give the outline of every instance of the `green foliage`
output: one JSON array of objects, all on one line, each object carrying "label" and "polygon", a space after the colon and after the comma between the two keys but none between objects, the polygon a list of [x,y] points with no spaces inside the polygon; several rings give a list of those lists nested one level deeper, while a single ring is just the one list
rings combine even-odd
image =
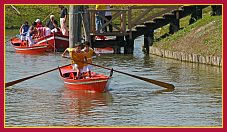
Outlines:
[{"label": "green foliage", "polygon": [[6,5],[5,8],[5,28],[10,29],[19,29],[22,24],[26,21],[28,21],[30,25],[31,24],[37,19],[39,18],[43,22],[44,26],[46,22],[49,18],[49,15],[52,11],[52,15],[55,15],[55,19],[58,20],[59,20],[60,12],[60,7],[59,9],[58,5],[14,5],[14,6],[19,12],[19,13],[15,10],[9,5]]}]

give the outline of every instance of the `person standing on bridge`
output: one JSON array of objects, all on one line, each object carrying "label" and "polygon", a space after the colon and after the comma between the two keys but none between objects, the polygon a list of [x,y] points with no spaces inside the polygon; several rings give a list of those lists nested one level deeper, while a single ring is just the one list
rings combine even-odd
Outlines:
[{"label": "person standing on bridge", "polygon": [[[111,11],[106,11],[105,13],[105,17],[109,22],[112,18],[112,14]],[[109,31],[112,32],[113,30],[112,23],[111,25],[112,22],[108,24],[109,28]],[[108,5],[106,7],[107,10],[111,10],[109,9],[113,7],[109,5]],[[105,26],[105,32],[107,32],[107,26]],[[104,20],[104,24],[105,23],[108,21]]]},{"label": "person standing on bridge", "polygon": [[101,10],[105,10],[106,9],[106,5],[96,5],[96,10],[98,10],[100,11],[97,11],[96,16],[96,30],[99,34],[101,30],[103,32],[105,31],[103,29],[99,30],[103,25],[104,24],[105,12],[106,11],[101,11]]}]

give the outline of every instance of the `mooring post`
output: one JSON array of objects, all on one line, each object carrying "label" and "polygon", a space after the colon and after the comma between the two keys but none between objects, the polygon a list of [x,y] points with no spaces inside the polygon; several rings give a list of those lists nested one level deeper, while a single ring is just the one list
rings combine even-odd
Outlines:
[{"label": "mooring post", "polygon": [[211,6],[212,10],[212,14],[210,15],[214,16],[218,15],[222,15],[222,5],[213,5]]},{"label": "mooring post", "polygon": [[133,54],[134,46],[134,39],[130,37],[132,36],[128,35],[126,37],[126,44],[124,46],[124,54]]},{"label": "mooring post", "polygon": [[71,48],[75,47],[75,44],[76,40],[75,42],[76,34],[76,27],[74,26],[75,18],[75,14],[74,13],[76,9],[75,6],[71,5],[69,7],[69,47]]},{"label": "mooring post", "polygon": [[145,34],[144,35],[144,47],[146,51],[147,54],[149,54],[149,47],[153,45],[154,35],[154,30],[151,30]]},{"label": "mooring post", "polygon": [[199,5],[193,7],[193,11],[191,15],[191,17],[189,21],[189,25],[192,24],[197,21],[197,20],[202,18],[202,10],[201,6],[197,6]]},{"label": "mooring post", "polygon": [[90,20],[88,12],[87,8],[88,10],[88,6],[87,5],[83,5],[85,6],[82,6],[82,12],[84,13],[81,14],[82,20],[82,22],[84,30],[83,29],[84,33],[85,41],[91,42],[90,33]]},{"label": "mooring post", "polygon": [[171,23],[170,21],[169,34],[173,34],[179,30],[180,28],[179,20],[180,22],[179,15],[179,11],[175,11],[174,13],[174,17],[170,19],[172,19]]},{"label": "mooring post", "polygon": [[82,41],[81,40],[81,15],[79,14],[80,12],[80,6],[76,6],[70,5],[69,10],[69,46],[70,48],[74,48],[75,47],[75,43],[78,42]]}]

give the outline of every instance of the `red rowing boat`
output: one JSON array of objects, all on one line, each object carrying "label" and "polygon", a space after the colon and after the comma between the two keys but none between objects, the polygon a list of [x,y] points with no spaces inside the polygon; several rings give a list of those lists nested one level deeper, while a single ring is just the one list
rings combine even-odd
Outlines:
[{"label": "red rowing boat", "polygon": [[19,38],[15,37],[11,39],[11,43],[12,45],[15,50],[15,52],[19,53],[30,54],[39,54],[44,53],[47,49],[47,45],[42,45],[38,46],[34,45],[29,47],[26,41],[21,41]]},{"label": "red rowing boat", "polygon": [[75,70],[72,69],[72,66],[66,66],[68,67],[59,68],[60,75],[64,82],[65,87],[72,90],[86,90],[99,92],[103,92],[107,91],[108,86],[108,82],[110,78],[109,76],[106,76],[102,74],[98,74],[94,72],[92,72],[92,76],[90,79],[88,76],[83,79],[74,79],[74,78],[76,74]]},{"label": "red rowing boat", "polygon": [[48,51],[51,51],[62,52],[67,48],[69,47],[69,36],[65,36],[61,34],[57,33],[52,33],[54,34],[47,35],[49,36],[41,37],[35,40],[36,42],[36,44],[34,45],[40,46],[44,45],[48,45]]}]

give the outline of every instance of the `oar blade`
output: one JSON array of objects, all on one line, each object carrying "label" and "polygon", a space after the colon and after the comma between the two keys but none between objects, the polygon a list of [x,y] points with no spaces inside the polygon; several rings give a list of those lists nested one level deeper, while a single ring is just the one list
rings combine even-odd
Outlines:
[{"label": "oar blade", "polygon": [[139,76],[138,76],[131,74],[119,71],[115,70],[113,71],[118,72],[129,76],[145,81],[156,85],[169,89],[173,89],[171,90],[175,89],[175,86],[171,84],[159,81],[147,78]]}]

